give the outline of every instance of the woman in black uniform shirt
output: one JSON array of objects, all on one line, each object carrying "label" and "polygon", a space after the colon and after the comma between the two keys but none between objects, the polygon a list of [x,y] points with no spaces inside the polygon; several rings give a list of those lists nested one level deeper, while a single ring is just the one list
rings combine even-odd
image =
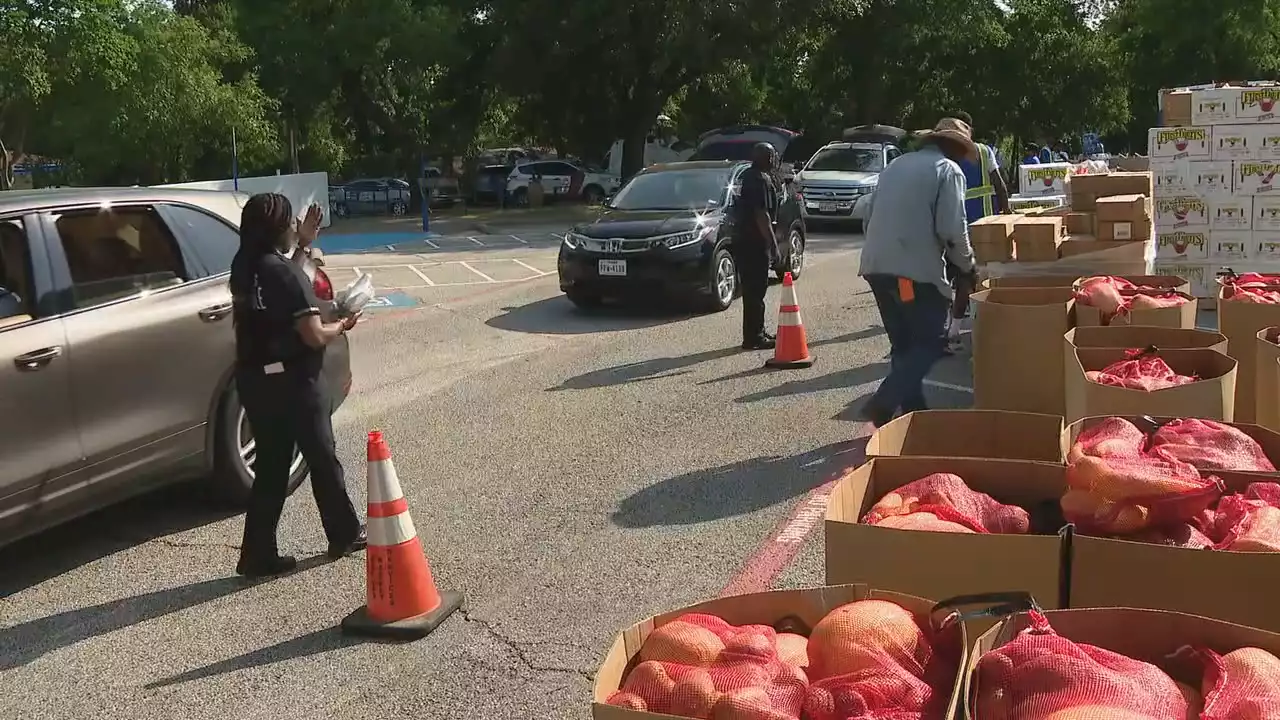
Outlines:
[{"label": "woman in black uniform shirt", "polygon": [[230,282],[233,296],[237,359],[235,381],[256,441],[255,473],[237,573],[252,577],[274,575],[294,569],[296,559],[278,554],[276,533],[286,496],[294,447],[298,447],[310,469],[311,483],[329,545],[329,557],[337,558],[365,547],[366,533],[348,496],[333,437],[330,397],[321,375],[325,346],[356,325],[356,316],[336,323],[322,323],[318,299],[299,263],[306,249],[316,238],[323,213],[313,204],[295,230],[292,206],[285,196],[269,192],[251,197],[242,211],[239,249],[232,263]]}]

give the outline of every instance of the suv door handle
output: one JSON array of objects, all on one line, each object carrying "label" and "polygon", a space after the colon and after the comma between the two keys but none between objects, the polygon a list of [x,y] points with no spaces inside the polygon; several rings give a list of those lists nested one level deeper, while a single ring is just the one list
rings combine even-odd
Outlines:
[{"label": "suv door handle", "polygon": [[198,313],[199,317],[205,322],[210,323],[220,321],[232,313],[233,307],[233,303],[225,303],[202,309]]},{"label": "suv door handle", "polygon": [[61,356],[63,351],[61,346],[53,346],[21,355],[13,359],[14,363],[20,371],[34,371],[42,369],[46,366],[54,359]]}]

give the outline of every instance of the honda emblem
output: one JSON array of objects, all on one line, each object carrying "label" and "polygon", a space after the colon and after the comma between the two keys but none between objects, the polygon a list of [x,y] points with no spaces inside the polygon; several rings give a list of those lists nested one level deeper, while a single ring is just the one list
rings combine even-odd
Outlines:
[{"label": "honda emblem", "polygon": [[613,252],[611,253],[621,252],[622,248],[622,240],[617,239],[606,240],[606,252]]}]

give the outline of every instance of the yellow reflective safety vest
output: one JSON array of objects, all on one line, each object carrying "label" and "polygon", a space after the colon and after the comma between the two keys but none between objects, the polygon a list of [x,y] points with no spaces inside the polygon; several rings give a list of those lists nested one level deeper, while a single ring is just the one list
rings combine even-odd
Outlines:
[{"label": "yellow reflective safety vest", "polygon": [[966,217],[969,222],[994,214],[994,203],[995,189],[990,179],[992,169],[989,158],[992,153],[986,145],[976,143],[978,151],[978,162],[966,161],[960,164],[965,175],[967,191],[965,195]]}]

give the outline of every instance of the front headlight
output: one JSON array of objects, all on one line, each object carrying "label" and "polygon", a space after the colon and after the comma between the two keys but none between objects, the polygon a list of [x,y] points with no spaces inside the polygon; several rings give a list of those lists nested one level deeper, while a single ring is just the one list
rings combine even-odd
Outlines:
[{"label": "front headlight", "polygon": [[583,247],[584,236],[571,231],[566,233],[563,239],[563,244],[570,249],[577,249]]},{"label": "front headlight", "polygon": [[716,225],[708,225],[691,231],[680,233],[655,240],[653,245],[664,247],[668,249],[675,249],[695,244],[701,241],[716,230]]}]

